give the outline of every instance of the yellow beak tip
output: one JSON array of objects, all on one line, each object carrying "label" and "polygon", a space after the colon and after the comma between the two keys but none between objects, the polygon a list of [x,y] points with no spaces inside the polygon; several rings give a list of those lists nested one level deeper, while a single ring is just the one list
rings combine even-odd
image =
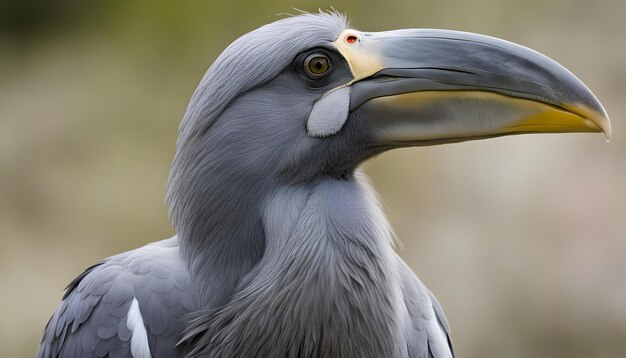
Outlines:
[{"label": "yellow beak tip", "polygon": [[612,130],[611,125],[608,114],[605,110],[600,104],[600,110],[593,110],[586,106],[582,105],[572,107],[573,111],[571,112],[575,113],[584,119],[586,126],[604,134],[606,140],[608,144],[612,138]]},{"label": "yellow beak tip", "polygon": [[600,114],[596,116],[592,116],[593,119],[588,119],[603,133],[604,133],[607,143],[611,142],[612,136],[612,130],[610,121],[608,116],[605,111],[604,113]]}]

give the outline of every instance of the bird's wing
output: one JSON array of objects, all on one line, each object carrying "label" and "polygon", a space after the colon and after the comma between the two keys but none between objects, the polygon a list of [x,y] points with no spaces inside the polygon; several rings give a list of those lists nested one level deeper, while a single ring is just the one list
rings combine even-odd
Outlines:
[{"label": "bird's wing", "polygon": [[86,356],[101,357],[177,357],[182,349],[175,346],[184,327],[182,316],[194,308],[189,276],[178,256],[178,248],[175,239],[169,239],[110,258],[89,268],[70,283],[62,301],[46,326],[37,357],[41,358],[56,357],[82,357]]},{"label": "bird's wing", "polygon": [[408,312],[409,320],[408,326],[405,332],[409,357],[414,358],[450,358],[454,357],[453,350],[449,334],[450,332],[448,324],[442,309],[435,297],[415,275],[409,267],[398,257],[401,266],[402,284],[402,291],[404,302]]},{"label": "bird's wing", "polygon": [[432,292],[425,287],[424,287],[428,292],[437,320],[441,328],[444,330],[447,344],[449,348],[451,354],[454,358],[454,352],[452,343],[450,335],[451,331],[449,324],[441,306],[436,298]]}]

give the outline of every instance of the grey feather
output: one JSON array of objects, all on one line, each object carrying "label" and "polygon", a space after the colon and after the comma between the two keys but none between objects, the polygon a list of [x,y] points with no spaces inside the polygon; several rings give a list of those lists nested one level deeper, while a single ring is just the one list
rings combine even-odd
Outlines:
[{"label": "grey feather", "polygon": [[[345,18],[335,13],[319,13],[283,19],[241,37],[228,47],[209,69],[192,97],[180,128],[177,150],[169,178],[167,198],[177,237],[106,259],[74,279],[46,328],[37,357],[130,356],[134,333],[126,326],[129,309],[137,299],[153,357],[229,357],[449,357],[445,318],[433,297],[392,250],[393,236],[374,193],[357,166],[383,149],[365,145],[371,138],[357,109],[348,115],[344,89],[322,100],[325,93],[352,80],[352,74],[341,58],[332,54],[332,43],[347,26]],[[327,51],[337,67],[321,88],[308,86],[293,69],[301,53],[311,50]],[[307,121],[313,111],[324,134],[333,134],[331,141],[306,134]],[[333,105],[343,105],[336,118],[331,118]]]},{"label": "grey feather", "polygon": [[[176,154],[170,174],[167,197],[170,207],[170,215],[180,237],[184,238],[181,244],[183,254],[191,264],[193,273],[202,276],[198,281],[203,283],[201,296],[206,298],[208,307],[216,307],[226,302],[234,290],[238,280],[258,262],[264,250],[263,234],[255,211],[260,209],[252,203],[262,200],[261,194],[269,189],[270,183],[263,181],[265,168],[250,168],[249,165],[261,165],[275,154],[266,144],[273,140],[288,141],[300,123],[292,120],[289,126],[278,131],[266,121],[273,117],[277,103],[292,103],[301,97],[291,92],[289,84],[283,88],[267,87],[267,82],[280,75],[300,51],[331,43],[346,26],[345,18],[335,13],[319,13],[286,18],[264,26],[241,37],[227,47],[205,74],[191,100],[181,124]],[[246,101],[242,96],[251,89],[265,86],[271,96],[265,99],[257,92],[254,98],[265,102]],[[247,128],[251,123],[244,123],[255,117],[259,119],[254,128]],[[209,290],[219,286],[219,291]]]},{"label": "grey feather", "polygon": [[[184,354],[185,346],[176,347],[180,335],[184,327],[183,315],[196,309],[193,298],[180,299],[192,295],[189,275],[179,255],[177,238],[173,238],[152,244],[130,252],[112,257],[88,269],[70,284],[62,302],[50,321],[45,331],[37,357],[74,357],[93,356],[130,357],[130,339],[132,334],[126,326],[126,317],[133,297],[137,298],[140,303],[149,337],[153,342],[151,346],[159,342],[159,357],[176,357]],[[166,309],[166,301],[170,308],[177,307],[177,309]],[[178,282],[173,273],[178,271]]]}]

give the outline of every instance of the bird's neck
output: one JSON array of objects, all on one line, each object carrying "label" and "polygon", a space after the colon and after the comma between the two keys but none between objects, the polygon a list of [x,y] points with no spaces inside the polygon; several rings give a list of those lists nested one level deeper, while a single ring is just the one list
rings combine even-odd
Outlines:
[{"label": "bird's neck", "polygon": [[[233,296],[219,310],[203,317],[211,326],[202,336],[209,337],[200,346],[204,347],[204,353],[226,352],[226,356],[257,356],[255,352],[262,352],[261,356],[283,356],[298,352],[276,351],[288,347],[307,350],[303,356],[395,356],[398,336],[397,303],[401,299],[395,278],[397,261],[391,245],[391,234],[373,193],[359,173],[347,180],[325,179],[310,185],[282,187],[264,199],[261,220],[265,242],[264,254],[254,268],[241,278]],[[247,337],[226,347],[220,345],[229,337]]]}]

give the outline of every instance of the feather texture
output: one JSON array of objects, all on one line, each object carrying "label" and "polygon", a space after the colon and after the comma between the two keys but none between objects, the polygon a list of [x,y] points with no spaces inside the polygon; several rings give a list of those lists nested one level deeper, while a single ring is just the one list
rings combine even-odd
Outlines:
[{"label": "feather texture", "polygon": [[[112,257],[90,268],[69,286],[64,298],[46,327],[37,357],[77,357],[92,356],[129,357],[146,346],[140,341],[143,334],[150,346],[159,348],[157,357],[177,357],[184,353],[185,347],[175,347],[184,326],[183,315],[196,309],[189,275],[179,255],[177,237],[148,245],[142,248]],[[149,351],[135,356],[149,357]]]},{"label": "feather texture", "polygon": [[[180,128],[177,150],[169,179],[167,199],[178,236],[106,259],[88,269],[73,281],[46,327],[37,357],[180,357],[382,357],[451,358],[447,324],[437,301],[393,251],[393,236],[373,190],[356,167],[364,160],[382,151],[379,147],[364,145],[371,139],[359,124],[363,122],[360,111],[351,112],[331,141],[306,135],[306,122],[314,104],[326,91],[309,86],[292,70],[303,50],[331,51],[331,44],[347,26],[345,18],[335,13],[305,14],[277,21],[241,37],[228,47],[209,69],[192,98]],[[339,57],[333,57],[337,68],[325,82],[331,89],[351,79],[351,73]]]}]

